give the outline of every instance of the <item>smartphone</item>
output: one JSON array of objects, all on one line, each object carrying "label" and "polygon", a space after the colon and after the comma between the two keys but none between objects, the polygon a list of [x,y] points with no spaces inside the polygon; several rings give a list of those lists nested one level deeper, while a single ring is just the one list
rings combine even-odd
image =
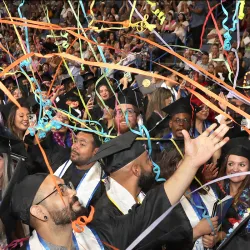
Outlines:
[{"label": "smartphone", "polygon": [[29,121],[30,127],[34,127],[37,123],[37,118],[35,114],[29,114]]}]

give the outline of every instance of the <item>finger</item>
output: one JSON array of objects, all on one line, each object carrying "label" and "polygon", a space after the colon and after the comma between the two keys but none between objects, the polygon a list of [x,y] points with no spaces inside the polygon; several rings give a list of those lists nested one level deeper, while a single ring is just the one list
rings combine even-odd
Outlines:
[{"label": "finger", "polygon": [[217,124],[215,123],[213,124],[202,133],[201,135],[207,137],[217,126]]},{"label": "finger", "polygon": [[223,140],[223,139],[225,135],[229,130],[230,128],[224,124],[222,125],[221,125],[219,130],[217,132],[216,130],[215,136],[213,140],[213,143],[216,144],[222,140]]},{"label": "finger", "polygon": [[216,174],[217,173],[219,169],[217,168],[213,170],[212,173],[212,174]]},{"label": "finger", "polygon": [[182,130],[182,133],[184,137],[184,145],[189,145],[187,144],[191,142],[191,138],[189,134],[186,130]]},{"label": "finger", "polygon": [[214,178],[218,176],[218,175],[218,171],[211,176]]},{"label": "finger", "polygon": [[223,139],[223,140],[216,144],[214,150],[215,148],[215,151],[223,147],[230,139],[231,138],[227,137]]}]

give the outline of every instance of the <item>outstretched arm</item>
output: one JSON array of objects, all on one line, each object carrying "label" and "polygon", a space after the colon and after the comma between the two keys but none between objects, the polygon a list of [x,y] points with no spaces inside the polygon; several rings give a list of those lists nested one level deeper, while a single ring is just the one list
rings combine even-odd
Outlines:
[{"label": "outstretched arm", "polygon": [[185,154],[184,159],[180,166],[174,174],[169,180],[164,183],[164,188],[169,200],[172,205],[178,202],[182,196],[185,192],[192,181],[196,173],[200,166],[201,166],[209,160],[215,152],[228,142],[229,138],[224,138],[223,140],[224,135],[228,132],[229,128],[225,124],[221,125],[213,132],[217,125],[213,124],[203,133],[195,139],[191,139],[187,131],[183,130],[182,132],[184,136],[185,148]]}]

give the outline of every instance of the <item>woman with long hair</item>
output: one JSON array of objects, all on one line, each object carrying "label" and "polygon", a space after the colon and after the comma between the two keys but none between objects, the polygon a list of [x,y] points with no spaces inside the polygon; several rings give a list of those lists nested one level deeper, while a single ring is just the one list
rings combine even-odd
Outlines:
[{"label": "woman with long hair", "polygon": [[27,130],[29,126],[29,117],[30,111],[28,106],[24,105],[21,107],[13,106],[10,111],[7,121],[7,127],[13,135],[17,137],[18,139],[23,140],[25,133]]},{"label": "woman with long hair", "polygon": [[172,103],[172,96],[171,91],[165,88],[158,88],[151,94],[147,108],[146,115],[146,119],[147,121],[152,114],[154,112],[158,114],[163,118],[165,115],[165,114],[162,110],[162,109]]},{"label": "woman with long hair", "polygon": [[[221,182],[220,184],[221,188],[226,194],[230,195],[234,198],[233,205],[234,208],[237,213],[237,219],[241,221],[243,216],[247,211],[250,206],[250,198],[249,200],[250,192],[250,175],[241,175],[243,176],[232,177]],[[234,145],[229,149],[224,161],[221,166],[219,173],[219,177],[244,172],[250,171],[250,150],[244,146],[238,145]],[[248,223],[247,228],[250,229],[250,223]]]}]

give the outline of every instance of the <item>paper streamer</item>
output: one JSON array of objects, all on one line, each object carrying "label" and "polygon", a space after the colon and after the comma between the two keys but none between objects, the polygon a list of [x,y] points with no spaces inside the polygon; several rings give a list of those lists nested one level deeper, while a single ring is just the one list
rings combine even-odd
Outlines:
[{"label": "paper streamer", "polygon": [[223,5],[222,0],[221,0],[221,4],[222,8],[223,11],[226,16],[222,23],[224,29],[228,31],[223,35],[225,39],[224,44],[224,50],[225,50],[229,51],[231,48],[231,43],[232,38],[230,34],[230,32],[234,32],[236,28],[236,23],[237,25],[238,19],[236,18],[238,11],[240,2],[238,1],[236,4],[236,8],[235,13],[232,19],[233,23],[233,24],[232,28],[229,29],[225,24],[228,20],[229,17],[228,12]]},{"label": "paper streamer", "polygon": [[240,5],[238,18],[241,20],[244,18],[245,14],[244,14],[245,0],[240,0]]}]

